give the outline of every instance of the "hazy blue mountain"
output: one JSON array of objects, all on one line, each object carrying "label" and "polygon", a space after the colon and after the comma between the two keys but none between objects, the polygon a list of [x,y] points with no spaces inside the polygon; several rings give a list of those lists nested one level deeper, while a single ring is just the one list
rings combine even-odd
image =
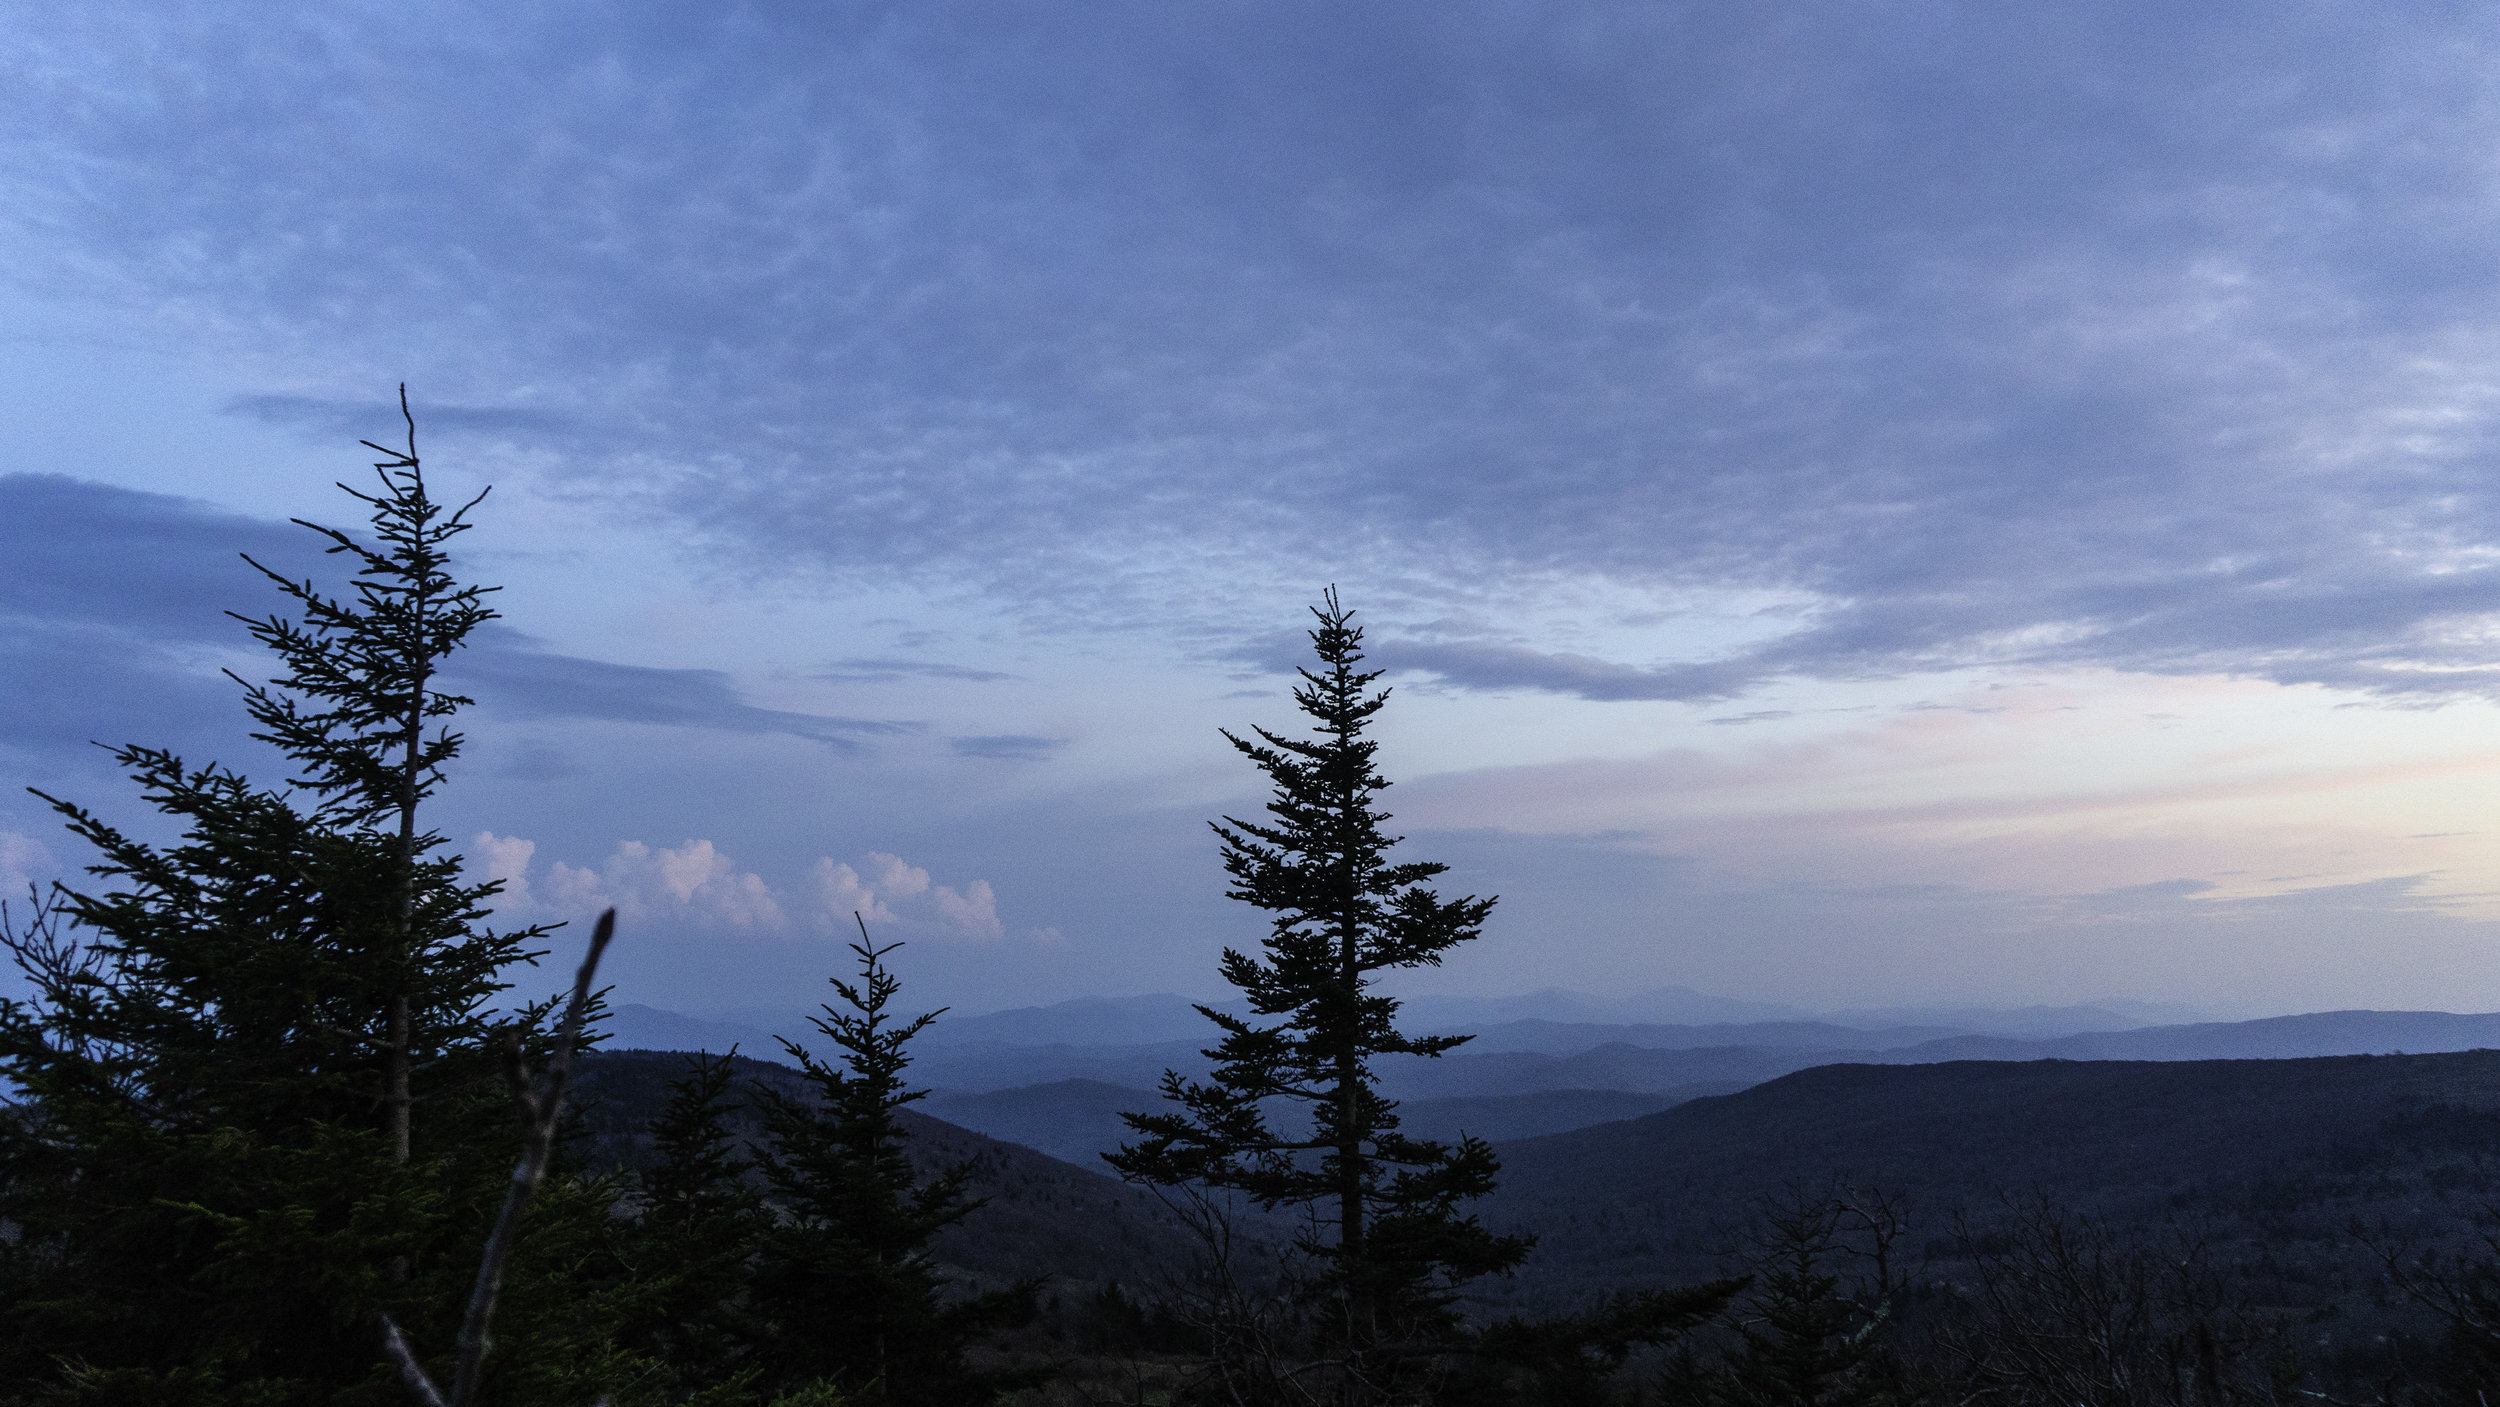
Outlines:
[{"label": "hazy blue mountain", "polygon": [[2213,1013],[2182,1005],[2113,999],[2081,1005],[1996,1008],[1962,1005],[1850,1009],[1823,1014],[1818,1019],[1829,1024],[1866,1029],[1908,1026],[1940,1027],[1963,1033],[2031,1038],[2053,1038],[2087,1032],[2120,1031],[2150,1026],[2210,1022]]},{"label": "hazy blue mountain", "polygon": [[[1531,1049],[1564,1055],[1614,1042],[1662,1048],[1747,1044],[1827,1049],[1880,1049],[1958,1034],[2051,1037],[2197,1020],[2204,1014],[2184,1008],[2115,1001],[2084,1006],[1997,1009],[1965,1007],[1851,1011],[1820,1016],[1789,1006],[1716,997],[1680,986],[1627,995],[1599,995],[1554,989],[1500,998],[1422,996],[1406,1000],[1405,1024],[1416,1031],[1477,1033],[1480,1049]],[[924,1033],[922,1047],[1029,1046],[1118,1046],[1209,1041],[1214,1032],[1189,997],[1168,993],[1126,997],[1087,997],[1046,1005],[974,1014],[946,1013]],[[681,1018],[728,1032],[789,1034],[807,1045],[814,1039],[805,1010],[737,1010],[711,1018]],[[1239,1010],[1239,1002],[1217,1002],[1218,1009]]]},{"label": "hazy blue mountain", "polygon": [[604,1047],[611,1050],[698,1051],[726,1053],[734,1046],[742,1054],[759,1058],[781,1058],[781,1047],[766,1030],[749,1023],[696,1017],[634,1003],[615,1006],[608,1019]]},{"label": "hazy blue mountain", "polygon": [[[1791,1020],[1699,1024],[1571,1022],[1533,1016],[1473,1027],[1474,1041],[1439,1059],[1389,1058],[1378,1066],[1385,1093],[1403,1100],[1525,1096],[1556,1090],[1655,1095],[1699,1085],[1742,1086],[1813,1066],[1845,1062],[1911,1064],[1958,1060],[2141,1060],[2266,1059],[2500,1048],[2500,1014],[2349,1011],[2029,1037],[1971,1033],[1933,1025],[1856,1028],[1834,1022]],[[1167,1069],[1203,1076],[1212,1028],[1178,996],[1085,1000],[938,1022],[914,1047],[913,1080],[925,1087],[971,1095],[1076,1081],[1136,1090],[1153,1090]],[[610,1048],[742,1050],[777,1056],[772,1030],[800,1030],[813,1051],[821,1041],[798,1014],[741,1013],[710,1020],[626,1004],[611,1024]],[[2052,1027],[2094,1012],[2117,1019],[2130,1014],[2094,1007],[1998,1014]],[[1040,1037],[1086,1032],[1120,1039],[1042,1041]],[[1416,1029],[1461,1027],[1459,1022],[1418,1021]],[[1127,1038],[1178,1030],[1158,1040]],[[1523,1001],[1573,996],[1548,992]]]},{"label": "hazy blue mountain", "polygon": [[2045,1058],[2076,1060],[2135,1060],[2288,1059],[2338,1055],[2451,1052],[2500,1048],[2500,1015],[2352,1010],[2277,1017],[2230,1023],[2204,1023],[2074,1035],[2048,1040],[2020,1040],[1987,1036],[1950,1037],[1887,1052],[1879,1057],[1884,1063],[1917,1063],[1960,1059],[2025,1060]]},{"label": "hazy blue mountain", "polygon": [[[931,1116],[1003,1141],[1019,1144],[1074,1164],[1099,1168],[1099,1155],[1135,1138],[1119,1115],[1159,1110],[1165,1103],[1155,1091],[1074,1078],[1026,1087],[978,1092],[940,1091],[914,1106]],[[1611,1090],[1548,1090],[1526,1095],[1478,1096],[1407,1101],[1399,1108],[1405,1131],[1419,1136],[1452,1140],[1467,1133],[1490,1140],[1525,1138],[1654,1113],[1691,1098],[1729,1092],[1731,1085],[1699,1084],[1670,1092],[1630,1092]]]},{"label": "hazy blue mountain", "polygon": [[1213,1027],[1189,999],[1171,993],[1119,998],[1088,997],[1044,1006],[1013,1009],[968,1016],[947,1013],[930,1026],[921,1039],[928,1045],[1129,1045],[1184,1041],[1206,1042]]},{"label": "hazy blue mountain", "polygon": [[1429,1030],[1476,1030],[1504,1023],[1531,1020],[1562,1023],[1702,1025],[1815,1019],[1813,1013],[1793,1006],[1718,997],[1680,986],[1667,986],[1633,994],[1594,994],[1550,988],[1518,996],[1490,997],[1419,996],[1406,999],[1403,1013],[1409,1024]]},{"label": "hazy blue mountain", "polygon": [[1170,1041],[1137,1045],[943,1046],[914,1050],[910,1077],[915,1084],[936,1089],[976,1093],[1081,1079],[1128,1088],[1151,1089],[1158,1085],[1166,1068],[1194,1076],[1205,1074],[1209,1064],[1199,1053],[1204,1041]]},{"label": "hazy blue mountain", "polygon": [[1068,1079],[1018,1088],[978,1092],[938,1091],[915,1106],[930,1116],[993,1138],[1038,1150],[1069,1163],[1104,1171],[1098,1155],[1133,1138],[1119,1116],[1122,1112],[1153,1110],[1163,1102],[1156,1092],[1085,1079]]},{"label": "hazy blue mountain", "polygon": [[1663,1093],[1695,1085],[1740,1086],[1774,1078],[1813,1065],[1874,1058],[1871,1052],[1747,1046],[1659,1049],[1612,1043],[1563,1057],[1523,1051],[1474,1053],[1461,1050],[1435,1059],[1390,1056],[1377,1062],[1381,1088],[1391,1097],[1406,1100],[1486,1096],[1522,1096],[1560,1090],[1599,1090],[1629,1093]]},{"label": "hazy blue mountain", "polygon": [[1586,1089],[1543,1090],[1532,1094],[1469,1096],[1407,1101],[1399,1107],[1406,1132],[1425,1137],[1450,1140],[1469,1135],[1493,1141],[1531,1138],[1655,1113],[1692,1099],[1734,1092],[1735,1085],[1725,1082],[1703,1082],[1664,1091],[1640,1092]]},{"label": "hazy blue mountain", "polygon": [[1863,1029],[1822,1022],[1790,1021],[1699,1025],[1566,1023],[1529,1018],[1463,1032],[1473,1037],[1462,1049],[1468,1054],[1526,1051],[1567,1057],[1611,1045],[1667,1050],[1741,1046],[1824,1051],[1888,1050],[1972,1033],[1967,1027],[1927,1026]]}]

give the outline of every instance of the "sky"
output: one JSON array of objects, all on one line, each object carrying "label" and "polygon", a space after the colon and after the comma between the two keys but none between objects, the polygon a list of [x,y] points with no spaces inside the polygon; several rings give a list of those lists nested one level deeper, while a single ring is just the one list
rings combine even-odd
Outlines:
[{"label": "sky", "polygon": [[1449,863],[1446,890],[1502,896],[1485,936],[1401,990],[1468,995],[1674,986],[1811,1007],[2157,999],[2233,1016],[2348,1007],[2500,1009],[2500,279],[2500,12],[2470,4],[1502,3],[331,3],[0,5],[0,883],[73,878],[88,858],[30,786],[145,831],[149,817],[94,743],[148,742],[280,783],[221,671],[260,668],[237,621],[278,602],[238,554],[318,570],[301,518],[339,523],[407,384],[428,474],[446,496],[492,487],[458,563],[503,613],[458,660],[470,749],[430,817],[521,922],[621,911],[617,999],[709,1014],[812,1001],[863,913],[922,1003],[982,1011],[1092,994],[1220,994],[1214,958],[1264,927],[1225,887],[1208,821],[1265,799],[1218,729],[1287,728],[1308,605],[1336,585],[1395,694],[1378,726],[1403,855]]}]

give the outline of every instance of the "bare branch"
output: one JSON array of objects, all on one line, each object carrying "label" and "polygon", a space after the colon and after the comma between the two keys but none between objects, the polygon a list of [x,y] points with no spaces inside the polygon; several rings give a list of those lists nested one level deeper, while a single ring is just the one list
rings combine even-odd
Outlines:
[{"label": "bare branch", "polygon": [[506,1074],[523,1117],[523,1146],[502,1209],[487,1241],[459,1336],[459,1357],[448,1402],[420,1366],[394,1323],[384,1316],[385,1345],[421,1407],[474,1407],[491,1343],[491,1326],[506,1271],[527,1208],[543,1180],[561,1127],[567,1078],[593,994],[596,971],[615,930],[615,909],[601,914],[561,1019],[546,1073],[546,1089],[534,1092],[517,1031],[507,1049]]},{"label": "bare branch", "polygon": [[404,1384],[423,1407],[446,1407],[443,1398],[417,1360],[396,1323],[387,1313],[382,1316],[386,1352],[398,1370]]}]

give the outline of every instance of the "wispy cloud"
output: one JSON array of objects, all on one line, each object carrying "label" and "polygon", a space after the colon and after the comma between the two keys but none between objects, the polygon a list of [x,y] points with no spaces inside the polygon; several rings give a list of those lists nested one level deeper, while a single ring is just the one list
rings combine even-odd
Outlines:
[{"label": "wispy cloud", "polygon": [[838,661],[811,677],[828,682],[859,683],[879,683],[911,678],[920,678],[959,682],[999,682],[1017,678],[1014,674],[937,662],[886,658],[852,658]]},{"label": "wispy cloud", "polygon": [[[267,423],[303,428],[348,445],[364,439],[379,439],[387,445],[394,437],[387,428],[377,434],[376,428],[404,426],[397,401],[322,398],[282,394],[258,394],[231,398],[225,411]],[[423,433],[521,433],[536,438],[579,430],[576,418],[560,412],[524,407],[439,404],[412,398],[411,410]]]},{"label": "wispy cloud", "polygon": [[1532,689],[1604,701],[1635,700],[1713,701],[1736,696],[1754,679],[1759,671],[1742,664],[1700,664],[1645,668],[1616,664],[1580,655],[1542,652],[1516,646],[1459,643],[1437,644],[1391,640],[1371,647],[1369,659],[1376,668],[1426,671],[1449,685],[1484,690]]},{"label": "wispy cloud", "polygon": [[454,656],[445,671],[451,685],[473,691],[482,703],[516,718],[590,720],[796,736],[844,750],[858,750],[866,739],[920,731],[920,725],[907,721],[849,718],[761,708],[743,702],[728,675],[717,671],[622,665],[527,648],[508,634],[485,636],[482,645]]},{"label": "wispy cloud", "polygon": [[957,756],[1008,761],[1034,761],[1046,759],[1065,746],[1065,740],[1033,735],[1004,734],[957,737],[949,740],[949,747]]},{"label": "wispy cloud", "polygon": [[[0,741],[74,747],[90,741],[170,740],[231,705],[230,687],[201,661],[248,646],[242,627],[225,611],[271,608],[276,600],[240,553],[303,575],[325,569],[311,535],[299,527],[225,512],[197,502],[46,475],[0,475],[0,662],[14,686],[0,695]],[[513,719],[602,721],[799,737],[845,751],[922,729],[915,721],[822,715],[747,704],[728,675],[717,671],[618,664],[551,651],[516,630],[489,624],[447,662],[446,682]]]}]

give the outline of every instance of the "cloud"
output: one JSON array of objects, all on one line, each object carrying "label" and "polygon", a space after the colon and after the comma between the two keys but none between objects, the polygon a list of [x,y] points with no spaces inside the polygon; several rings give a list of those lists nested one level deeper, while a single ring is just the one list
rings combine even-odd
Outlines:
[{"label": "cloud", "polygon": [[879,942],[896,935],[993,942],[1004,936],[994,888],[978,878],[958,887],[933,883],[928,871],[888,852],[871,852],[856,865],[820,857],[792,890],[778,889],[757,873],[743,869],[707,839],[691,839],[672,849],[625,840],[596,868],[555,861],[535,871],[536,842],[486,831],[474,836],[464,860],[469,881],[499,880],[505,886],[494,907],[507,922],[583,920],[612,905],[629,922],[684,926],[711,933],[794,934],[805,931],[842,939],[856,937],[855,912]]},{"label": "cloud", "polygon": [[30,885],[47,883],[60,875],[62,867],[51,851],[35,838],[11,831],[0,831],[0,899],[13,902],[24,894]]},{"label": "cloud", "polygon": [[223,614],[224,607],[249,612],[279,604],[275,591],[240,557],[245,552],[281,571],[300,574],[316,567],[321,557],[309,531],[232,513],[196,501],[118,488],[56,475],[0,474],[0,621],[109,630],[138,641],[169,645],[244,644],[242,628]]},{"label": "cloud", "polygon": [[1066,745],[1064,740],[1031,735],[1005,734],[957,737],[949,740],[950,749],[960,757],[1015,761],[1034,761],[1046,759]]},{"label": "cloud", "polygon": [[1651,668],[1624,666],[1574,654],[1547,653],[1514,646],[1462,643],[1440,644],[1390,640],[1370,650],[1371,664],[1390,670],[1416,670],[1434,674],[1443,684],[1479,690],[1532,689],[1604,701],[1634,700],[1717,701],[1741,693],[1757,673],[1741,665],[1699,664]]},{"label": "cloud", "polygon": [[[232,687],[215,670],[229,652],[251,649],[244,627],[224,612],[276,609],[283,604],[240,552],[297,575],[327,570],[310,533],[185,500],[48,475],[0,475],[0,668],[14,684],[0,696],[0,740],[21,746],[78,747],[91,740],[162,743],[200,737],[200,722],[234,707]],[[916,723],[765,709],[746,703],[723,672],[619,664],[544,650],[522,633],[490,623],[447,663],[445,681],[512,719],[590,720],[798,737],[844,751],[860,751],[868,740],[919,731]],[[514,763],[542,780],[564,764],[542,747]],[[248,678],[264,660],[239,665]]]},{"label": "cloud", "polygon": [[597,870],[554,862],[536,889],[536,907],[542,912],[586,918],[611,905],[627,920],[683,921],[713,929],[783,931],[789,922],[772,892],[759,875],[741,871],[708,840],[697,839],[674,849],[655,849],[640,841],[623,841]]},{"label": "cloud", "polygon": [[[1554,574],[1593,574],[1648,589],[1727,584],[1810,597],[1814,620],[1783,642],[1703,665],[1447,646],[1427,664],[1452,685],[1632,700],[1722,697],[1769,676],[1859,677],[2004,661],[2249,674],[2401,695],[2500,689],[2485,661],[2499,604],[2500,292],[2487,273],[2500,204],[2487,80],[2500,43],[2467,7],[2122,4],[2044,14],[1961,0],[1868,18],[1836,0],[1790,9],[1603,3],[1558,14],[1483,0],[1371,9],[1094,5],[1082,19],[999,3],[681,15],[655,5],[448,6],[416,37],[384,10],[166,9],[129,0],[32,14],[14,38],[43,56],[0,95],[0,248],[23,281],[131,311],[268,375],[238,413],[324,429],[400,373],[441,395],[444,426],[531,441],[560,486],[656,516],[688,544],[805,578],[964,584],[1035,620],[1238,633],[1290,587],[1357,569],[1372,592],[1530,594]],[[733,714],[747,726],[848,738],[854,729]],[[394,73],[387,103],[356,75]]]},{"label": "cloud", "polygon": [[963,682],[995,682],[1011,680],[1018,676],[1006,673],[934,662],[880,658],[853,658],[839,661],[810,677],[829,682],[852,683],[883,683],[908,678],[923,678]]},{"label": "cloud", "polygon": [[941,886],[931,890],[931,901],[940,921],[968,937],[994,940],[1003,937],[1003,929],[997,914],[995,896],[987,880],[973,880],[960,892]]},{"label": "cloud", "polygon": [[892,854],[873,852],[864,860],[865,872],[827,857],[818,860],[811,874],[812,908],[818,927],[839,935],[853,931],[853,914],[873,925],[895,925],[922,932],[933,928],[950,937],[992,941],[1003,936],[992,886],[985,880],[973,880],[961,889],[932,884],[927,870],[912,866]]},{"label": "cloud", "polygon": [[[375,426],[405,427],[396,400],[329,399],[289,394],[258,394],[232,398],[224,411],[262,422],[301,428],[347,444],[370,438],[391,443],[389,430],[377,435]],[[578,429],[575,420],[561,413],[522,407],[467,406],[433,403],[412,395],[410,407],[422,435],[519,433],[535,437],[548,436]]]},{"label": "cloud", "polygon": [[526,913],[536,909],[527,869],[536,849],[535,842],[517,837],[500,837],[491,831],[482,831],[473,838],[464,856],[466,877],[472,883],[496,882],[502,885],[494,906],[505,912]]},{"label": "cloud", "polygon": [[728,676],[720,671],[623,665],[529,648],[517,633],[488,628],[479,633],[479,644],[452,657],[444,672],[450,686],[472,692],[481,702],[511,717],[526,719],[582,719],[800,737],[845,751],[861,751],[864,739],[918,731],[917,723],[829,716],[760,708],[743,702]]}]

